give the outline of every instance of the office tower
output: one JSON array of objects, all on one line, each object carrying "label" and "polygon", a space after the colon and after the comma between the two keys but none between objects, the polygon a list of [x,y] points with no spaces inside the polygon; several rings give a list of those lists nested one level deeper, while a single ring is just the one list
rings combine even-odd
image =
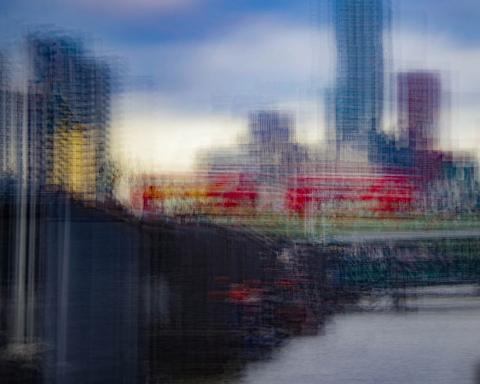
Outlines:
[{"label": "office tower", "polygon": [[109,126],[111,73],[107,64],[91,56],[84,48],[82,42],[69,36],[44,34],[29,36],[28,42],[31,76],[29,88],[28,109],[29,142],[31,181],[39,190],[61,190],[72,193],[85,200],[102,200],[105,196],[105,176],[107,161],[108,124]]},{"label": "office tower", "polygon": [[274,179],[280,177],[286,173],[297,172],[299,167],[307,161],[307,150],[296,142],[294,136],[295,124],[294,117],[289,113],[277,110],[262,110],[250,113],[249,118],[249,133],[250,137],[249,150],[249,155],[260,172],[268,177]]},{"label": "office tower", "polygon": [[273,110],[271,111],[258,111],[250,113],[249,120],[249,127],[251,139],[251,142],[262,146],[264,149],[275,150],[279,145],[290,142],[293,129],[293,119],[289,114],[282,112]]},{"label": "office tower", "polygon": [[333,3],[337,53],[337,68],[335,96],[335,125],[337,145],[337,151],[345,147],[350,147],[358,152],[365,153],[371,158],[375,150],[374,142],[377,133],[381,131],[383,112],[384,88],[384,62],[383,33],[388,23],[389,18],[387,14],[388,8],[383,0],[335,0]]},{"label": "office tower", "polygon": [[401,130],[401,134],[408,143],[409,148],[414,151],[426,151],[434,149],[438,146],[439,130],[439,122],[441,95],[441,80],[439,74],[433,72],[419,71],[417,72],[408,72],[398,74],[398,104],[399,126]]},{"label": "office tower", "polygon": [[4,55],[0,55],[0,175],[17,178],[21,175],[22,153],[22,141],[24,114],[24,94],[13,89],[11,82],[10,62]]},{"label": "office tower", "polygon": [[4,55],[0,55],[0,177],[5,175],[9,172],[9,167],[12,156],[12,136],[10,120],[11,116],[10,111],[10,89],[8,65],[7,61]]}]

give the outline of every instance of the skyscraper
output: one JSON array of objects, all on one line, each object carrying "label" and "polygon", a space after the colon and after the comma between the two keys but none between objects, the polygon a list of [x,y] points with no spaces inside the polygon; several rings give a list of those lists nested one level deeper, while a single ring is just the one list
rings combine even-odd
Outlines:
[{"label": "skyscraper", "polygon": [[294,125],[292,116],[287,113],[274,110],[269,111],[258,111],[250,113],[249,120],[249,128],[252,142],[260,145],[265,149],[274,150],[276,146],[290,142],[293,134],[293,125]]},{"label": "skyscraper", "polygon": [[348,147],[367,154],[370,158],[375,147],[372,142],[375,138],[376,133],[380,131],[383,114],[384,86],[384,62],[383,33],[388,23],[387,7],[383,0],[335,0],[333,3],[337,53],[337,69],[335,95],[335,125],[337,145],[337,150],[343,147]]},{"label": "skyscraper", "polygon": [[13,89],[11,82],[10,64],[6,57],[0,54],[0,177],[8,175],[17,177],[21,175],[22,157],[22,142],[24,111],[24,94],[18,91]]},{"label": "skyscraper", "polygon": [[[41,189],[57,188],[80,195],[83,199],[92,200],[103,199],[105,188],[104,183],[107,159],[107,148],[110,105],[110,91],[111,79],[110,70],[107,64],[87,54],[82,42],[69,36],[47,34],[30,36],[28,42],[31,71],[31,79],[29,89],[28,122],[30,161],[30,180]],[[79,164],[88,164],[88,168]]]},{"label": "skyscraper", "polygon": [[294,116],[290,113],[278,110],[261,110],[250,113],[249,118],[249,132],[250,136],[249,151],[249,155],[253,159],[261,174],[272,176],[273,178],[278,177],[285,173],[290,173],[295,172],[300,165],[306,161],[307,155],[305,148],[297,143],[295,139],[295,123]]},{"label": "skyscraper", "polygon": [[408,143],[409,148],[415,151],[425,151],[434,149],[438,145],[437,141],[439,137],[439,125],[441,94],[441,82],[440,77],[436,72],[419,71],[402,73],[398,74],[398,105],[399,125],[401,129],[401,133]]},{"label": "skyscraper", "polygon": [[9,79],[8,63],[4,55],[0,53],[0,177],[4,174],[8,173],[11,167],[12,153],[12,140],[13,136],[11,126],[11,95]]}]

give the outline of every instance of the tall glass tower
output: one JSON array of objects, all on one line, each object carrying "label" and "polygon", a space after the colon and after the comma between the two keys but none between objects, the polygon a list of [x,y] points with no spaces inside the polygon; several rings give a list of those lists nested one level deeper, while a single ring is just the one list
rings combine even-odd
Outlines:
[{"label": "tall glass tower", "polygon": [[335,95],[335,124],[337,147],[348,146],[362,152],[367,152],[370,159],[375,147],[374,142],[382,121],[384,93],[384,59],[383,32],[389,18],[385,15],[386,5],[383,0],[335,0],[333,3],[337,53],[337,69]]}]

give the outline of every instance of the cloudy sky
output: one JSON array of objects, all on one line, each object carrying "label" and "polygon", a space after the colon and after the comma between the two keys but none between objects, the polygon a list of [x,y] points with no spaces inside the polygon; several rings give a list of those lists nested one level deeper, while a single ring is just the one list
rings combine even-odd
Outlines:
[{"label": "cloudy sky", "polygon": [[[232,146],[245,131],[247,111],[257,108],[281,107],[292,111],[297,117],[298,139],[305,142],[321,142],[324,132],[324,94],[333,86],[335,55],[327,0],[1,0],[0,5],[0,30],[4,48],[12,48],[25,32],[44,27],[62,29],[86,36],[98,54],[110,56],[122,74],[122,92],[115,97],[112,143],[117,157],[129,165],[160,171],[190,169],[197,151],[213,146]],[[480,27],[480,7],[477,0],[393,0],[392,46],[388,69],[394,71],[421,68],[441,71],[448,108],[443,121],[443,145],[477,150],[480,143],[480,70]]]}]

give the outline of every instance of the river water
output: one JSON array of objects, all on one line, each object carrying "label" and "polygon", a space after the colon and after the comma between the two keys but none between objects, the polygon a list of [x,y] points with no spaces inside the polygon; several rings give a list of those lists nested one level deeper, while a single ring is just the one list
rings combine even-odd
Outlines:
[{"label": "river water", "polygon": [[361,301],[360,305],[333,316],[317,336],[292,338],[269,359],[249,364],[237,382],[243,384],[290,384],[294,383],[305,384],[319,383],[324,384],[356,383],[421,384],[464,384],[480,383],[480,297],[474,294],[476,287],[450,288],[440,287],[418,291],[416,296],[405,299],[401,308],[389,306],[389,296]]}]

